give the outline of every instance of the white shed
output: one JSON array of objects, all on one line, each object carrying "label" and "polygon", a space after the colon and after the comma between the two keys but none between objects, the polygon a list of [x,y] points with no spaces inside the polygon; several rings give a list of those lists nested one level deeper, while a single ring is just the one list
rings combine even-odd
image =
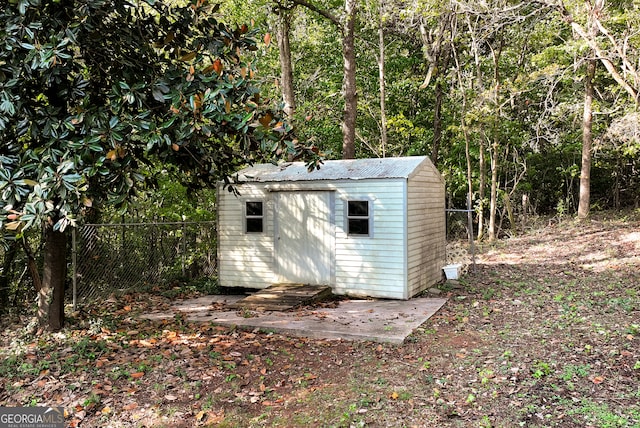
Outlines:
[{"label": "white shed", "polygon": [[219,284],[226,287],[264,288],[274,283],[329,284],[335,294],[400,299],[408,299],[441,280],[445,257],[445,191],[442,177],[427,156],[325,161],[319,170],[309,172],[303,162],[257,165],[241,170],[238,174],[236,187],[239,196],[225,190],[220,183],[218,190],[218,234]]}]

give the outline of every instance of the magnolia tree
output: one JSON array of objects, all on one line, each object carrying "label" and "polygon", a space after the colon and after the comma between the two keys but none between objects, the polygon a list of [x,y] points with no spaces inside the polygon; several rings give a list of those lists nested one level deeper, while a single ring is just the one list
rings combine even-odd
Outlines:
[{"label": "magnolia tree", "polygon": [[56,331],[64,322],[64,288],[66,272],[67,231],[78,224],[85,214],[106,204],[122,207],[137,190],[153,183],[150,165],[159,163],[176,172],[186,185],[197,189],[228,178],[240,165],[279,155],[310,156],[310,168],[317,153],[296,141],[290,127],[279,120],[278,109],[262,97],[254,81],[253,52],[258,50],[254,31],[244,25],[232,28],[218,21],[215,7],[201,0],[182,6],[173,6],[175,2],[124,0],[0,0],[0,194],[0,225],[6,241],[20,242],[29,229],[43,232],[43,269],[31,271],[38,294],[38,317]]}]

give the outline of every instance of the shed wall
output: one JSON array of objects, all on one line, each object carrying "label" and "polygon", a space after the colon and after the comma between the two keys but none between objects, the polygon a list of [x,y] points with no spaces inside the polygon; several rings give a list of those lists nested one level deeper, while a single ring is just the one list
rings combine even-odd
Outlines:
[{"label": "shed wall", "polygon": [[439,174],[431,163],[425,162],[421,168],[408,180],[408,203],[407,207],[408,217],[408,287],[409,297],[414,296],[442,279],[442,268],[445,262],[446,240],[445,209],[445,196],[444,183]]},{"label": "shed wall", "polygon": [[[277,279],[275,261],[274,194],[279,191],[331,190],[335,192],[335,238],[334,261],[335,283],[331,284],[336,294],[342,294],[402,299],[406,298],[406,281],[407,251],[405,227],[406,179],[373,179],[369,180],[348,180],[333,182],[261,183],[250,183],[239,186],[240,198],[220,190],[218,203],[219,241],[219,261],[220,285],[229,287],[238,286],[253,288],[265,288]],[[346,207],[349,200],[371,200],[372,236],[355,236],[346,234]],[[246,234],[244,229],[243,204],[249,200],[263,200],[265,204],[264,234]]]},{"label": "shed wall", "polygon": [[[333,288],[337,294],[344,294],[401,299],[405,298],[406,288],[406,269],[407,263],[404,207],[406,195],[406,179],[374,179],[342,182],[337,186],[336,205],[336,283]],[[348,236],[346,228],[346,214],[347,200],[366,199],[372,201],[373,220],[372,237],[355,236]]]},{"label": "shed wall", "polygon": [[[275,281],[274,268],[274,231],[273,200],[269,192],[265,191],[264,186],[244,185],[238,186],[241,196],[236,196],[219,188],[218,197],[218,264],[220,285],[229,287],[265,288]],[[245,201],[264,201],[264,233],[245,233],[243,209]]]}]

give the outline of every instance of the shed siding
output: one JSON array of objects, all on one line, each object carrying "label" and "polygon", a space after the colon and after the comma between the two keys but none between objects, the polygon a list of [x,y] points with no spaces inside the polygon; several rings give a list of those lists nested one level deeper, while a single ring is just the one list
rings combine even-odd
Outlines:
[{"label": "shed siding", "polygon": [[407,230],[408,238],[408,297],[414,296],[442,279],[442,267],[444,266],[446,241],[445,230],[445,216],[444,183],[431,163],[423,163],[421,168],[408,180],[408,226]]},{"label": "shed siding", "polygon": [[[337,184],[336,205],[336,283],[333,290],[337,294],[342,294],[405,299],[406,259],[406,243],[404,237],[405,220],[404,222],[405,179],[373,179],[371,180],[344,181]],[[371,237],[348,236],[346,228],[346,211],[347,201],[356,199],[369,199],[372,203],[373,225]]]},{"label": "shed siding", "polygon": [[[238,187],[241,196],[236,196],[220,189],[218,201],[218,256],[220,285],[227,287],[265,288],[274,282],[274,226],[273,201],[270,194],[264,190],[262,186],[243,185]],[[264,231],[260,233],[245,233],[243,206],[247,200],[263,200],[263,223]]]}]

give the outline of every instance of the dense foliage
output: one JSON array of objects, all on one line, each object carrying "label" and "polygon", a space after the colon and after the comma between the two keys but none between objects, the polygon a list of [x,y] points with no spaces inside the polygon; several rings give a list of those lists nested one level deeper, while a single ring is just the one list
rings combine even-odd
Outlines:
[{"label": "dense foliage", "polygon": [[[488,209],[491,159],[496,162],[498,211],[506,216],[504,198],[506,194],[517,212],[523,212],[522,197],[526,197],[529,214],[572,214],[577,208],[581,158],[585,68],[590,57],[598,59],[594,83],[592,207],[598,209],[640,206],[640,169],[636,103],[640,83],[635,65],[640,56],[638,34],[640,10],[635,2],[527,1],[492,0],[487,2],[426,0],[412,1],[379,0],[372,2],[359,2],[357,52],[358,112],[356,153],[357,157],[430,154],[446,178],[451,206],[466,206],[467,182],[465,142],[469,141],[474,202],[479,211]],[[290,34],[296,92],[298,130],[335,156],[340,158],[341,86],[342,78],[340,44],[343,36],[317,9],[327,10],[337,16],[343,15],[344,2],[271,2],[291,7]],[[386,111],[381,111],[378,61],[380,57],[379,27],[384,32]],[[250,3],[265,13],[275,32],[278,21],[258,0]],[[381,115],[386,114],[387,143],[383,148]],[[277,66],[273,58],[263,57],[263,70]],[[590,22],[599,27],[595,33],[589,32]]]},{"label": "dense foliage", "polygon": [[82,211],[102,203],[121,206],[135,190],[148,184],[150,178],[148,165],[157,162],[190,173],[178,176],[190,186],[202,187],[232,174],[239,164],[259,159],[261,150],[268,152],[295,147],[287,125],[278,122],[272,108],[253,83],[254,65],[244,53],[256,50],[255,32],[245,25],[232,29],[216,19],[215,8],[201,2],[185,7],[174,7],[152,1],[135,4],[118,0],[4,2],[1,20],[3,24],[0,75],[2,99],[0,106],[0,185],[7,229],[14,230],[47,220],[63,231]]}]

